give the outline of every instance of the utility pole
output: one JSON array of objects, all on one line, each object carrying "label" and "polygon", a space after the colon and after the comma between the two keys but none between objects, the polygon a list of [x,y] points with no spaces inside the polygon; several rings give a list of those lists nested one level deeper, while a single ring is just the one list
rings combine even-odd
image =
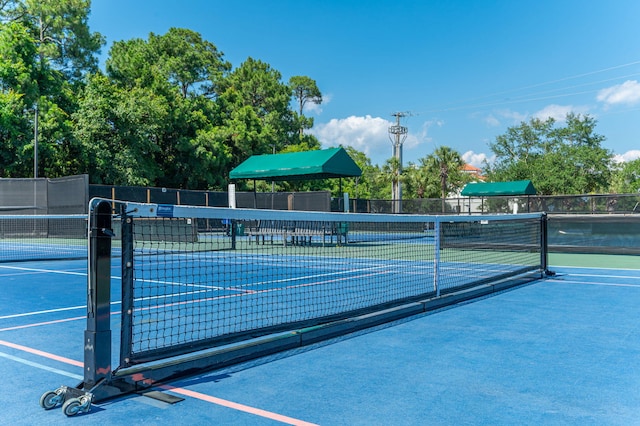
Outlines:
[{"label": "utility pole", "polygon": [[400,118],[407,116],[408,113],[400,112],[390,114],[396,118],[396,124],[389,127],[388,132],[393,145],[393,156],[397,161],[397,169],[395,172],[396,175],[392,182],[392,193],[393,213],[402,213],[402,191],[400,179],[402,172],[402,146],[407,136],[408,128],[400,125]]},{"label": "utility pole", "polygon": [[38,103],[36,102],[34,106],[34,179],[38,177],[38,117],[39,114],[38,109]]}]

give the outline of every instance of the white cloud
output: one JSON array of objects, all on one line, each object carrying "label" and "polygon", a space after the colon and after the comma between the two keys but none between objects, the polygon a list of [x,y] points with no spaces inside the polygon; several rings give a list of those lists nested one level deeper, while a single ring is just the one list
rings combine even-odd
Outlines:
[{"label": "white cloud", "polygon": [[493,114],[490,114],[490,115],[484,118],[485,123],[490,127],[496,127],[500,126],[501,123],[500,122]]},{"label": "white cloud", "polygon": [[533,117],[541,120],[545,120],[549,118],[552,118],[558,122],[564,122],[566,118],[567,114],[571,113],[580,114],[584,114],[588,112],[588,108],[584,106],[562,105],[551,104],[547,106],[541,110],[533,114]]},{"label": "white cloud", "polygon": [[510,126],[519,124],[527,121],[531,118],[536,118],[544,121],[550,118],[552,118],[558,122],[564,122],[568,113],[585,114],[589,112],[589,107],[585,106],[563,105],[551,104],[532,114],[519,112],[508,109],[496,110],[482,119],[488,127],[498,127],[504,125]]},{"label": "white cloud", "polygon": [[623,104],[632,105],[640,103],[640,83],[635,80],[628,80],[622,84],[603,89],[598,93],[597,98],[598,101],[603,102],[608,106],[619,104]]},{"label": "white cloud", "polygon": [[323,146],[329,147],[341,145],[346,146],[350,146],[366,154],[371,157],[373,153],[377,153],[383,150],[390,152],[391,146],[388,134],[388,127],[392,124],[388,120],[368,115],[364,117],[351,116],[343,119],[332,119],[327,123],[317,123],[311,131],[316,136]]},{"label": "white cloud", "polygon": [[527,114],[514,111],[507,109],[501,109],[503,110],[498,110],[496,113],[501,117],[509,120],[515,124],[519,123],[526,120],[527,118]]},{"label": "white cloud", "polygon": [[431,142],[432,138],[428,136],[429,129],[435,126],[440,127],[444,126],[444,121],[439,119],[434,120],[430,120],[426,121],[422,124],[422,128],[420,133],[417,137],[415,145],[416,147],[420,141]]},{"label": "white cloud", "polygon": [[468,151],[462,154],[462,158],[466,163],[476,167],[481,168],[485,167],[485,162],[492,164],[495,160],[495,155],[488,156],[487,154],[483,153],[476,153],[472,151]]},{"label": "white cloud", "polygon": [[629,162],[640,158],[640,150],[632,150],[628,151],[623,154],[618,154],[614,155],[614,161],[618,163]]},{"label": "white cloud", "polygon": [[482,117],[482,121],[489,127],[498,127],[503,125],[504,120],[508,121],[507,125],[512,125],[517,124],[527,119],[527,115],[525,114],[514,111],[507,109],[503,109],[499,110],[495,110],[490,114],[486,116]]},{"label": "white cloud", "polygon": [[[352,116],[342,119],[332,119],[327,123],[316,123],[311,131],[318,139],[323,147],[341,146],[350,146],[366,154],[374,164],[381,164],[392,156],[392,143],[388,131],[389,127],[395,124],[383,118],[367,116]],[[409,132],[402,147],[409,150],[417,146],[426,139],[426,134],[429,127],[433,125],[441,125],[441,122],[428,122],[423,125],[420,135],[416,135]]]}]

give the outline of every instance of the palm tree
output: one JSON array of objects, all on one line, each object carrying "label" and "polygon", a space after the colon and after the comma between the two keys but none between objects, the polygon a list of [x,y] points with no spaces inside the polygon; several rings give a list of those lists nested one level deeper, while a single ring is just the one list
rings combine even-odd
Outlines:
[{"label": "palm tree", "polygon": [[437,188],[434,194],[434,178],[425,165],[425,160],[423,157],[417,165],[410,162],[407,167],[403,170],[404,180],[407,198],[416,198],[420,199],[425,198],[434,198],[438,196],[435,193],[439,192],[439,188]]},{"label": "palm tree", "polygon": [[397,184],[402,182],[404,177],[401,172],[401,166],[399,160],[394,157],[390,157],[385,163],[382,167],[381,173],[380,177],[388,182],[390,179],[391,183],[390,190],[391,188],[392,212],[399,212],[401,209],[401,200],[397,198],[399,196],[395,192],[393,188],[397,187]]},{"label": "palm tree", "polygon": [[460,154],[451,148],[444,146],[436,148],[436,149],[433,153],[426,157],[423,162],[424,166],[432,173],[439,175],[442,206],[442,212],[445,212],[445,200],[451,188],[450,181],[450,177],[452,174],[459,175],[464,162]]}]

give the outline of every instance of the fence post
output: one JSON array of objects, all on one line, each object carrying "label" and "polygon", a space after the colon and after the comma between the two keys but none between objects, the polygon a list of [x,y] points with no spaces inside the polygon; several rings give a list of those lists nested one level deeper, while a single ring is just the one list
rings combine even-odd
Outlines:
[{"label": "fence post", "polygon": [[440,247],[441,241],[440,236],[441,228],[440,223],[440,219],[436,215],[434,225],[434,285],[434,289],[436,293],[436,297],[440,296],[439,274],[440,256]]}]

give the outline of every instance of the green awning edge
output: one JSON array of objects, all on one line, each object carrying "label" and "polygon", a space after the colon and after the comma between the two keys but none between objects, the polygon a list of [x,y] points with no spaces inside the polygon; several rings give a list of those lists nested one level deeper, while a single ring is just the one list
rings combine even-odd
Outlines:
[{"label": "green awning edge", "polygon": [[520,181],[496,182],[474,182],[466,184],[461,193],[462,196],[509,196],[532,195],[536,195],[537,191],[530,180],[522,180]]},{"label": "green awning edge", "polygon": [[343,148],[330,148],[330,149],[301,152],[261,155],[255,155],[250,157],[231,171],[229,176],[231,180],[244,179],[269,180],[305,180],[361,176],[362,172],[358,166]]}]

